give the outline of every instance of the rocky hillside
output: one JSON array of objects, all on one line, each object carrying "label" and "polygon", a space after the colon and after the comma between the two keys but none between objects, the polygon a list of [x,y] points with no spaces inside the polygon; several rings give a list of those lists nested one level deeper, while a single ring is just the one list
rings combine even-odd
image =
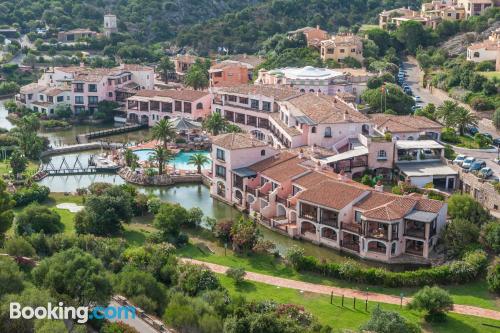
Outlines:
[{"label": "rocky hillside", "polygon": [[473,43],[487,39],[491,33],[500,27],[500,20],[492,23],[489,28],[480,33],[474,32],[468,32],[456,35],[444,42],[441,46],[441,48],[448,52],[449,55],[454,57],[466,53],[468,46]]}]

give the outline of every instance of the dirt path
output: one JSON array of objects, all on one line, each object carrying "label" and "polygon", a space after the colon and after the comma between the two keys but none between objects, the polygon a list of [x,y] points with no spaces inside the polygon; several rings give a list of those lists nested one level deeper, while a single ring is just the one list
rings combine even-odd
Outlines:
[{"label": "dirt path", "polygon": [[[268,284],[281,287],[328,295],[332,293],[337,296],[344,296],[350,298],[367,299],[372,301],[399,305],[401,301],[399,297],[389,295],[370,292],[365,292],[352,289],[316,284],[278,277],[247,271],[245,277],[246,280]],[[498,320],[500,320],[500,312],[496,311],[472,306],[455,304],[452,312],[466,315],[470,315]],[[198,265],[205,265],[211,270],[216,273],[224,274],[229,267],[216,264],[199,261],[194,259],[182,258],[182,262]],[[403,304],[407,304],[412,298],[403,298]]]}]

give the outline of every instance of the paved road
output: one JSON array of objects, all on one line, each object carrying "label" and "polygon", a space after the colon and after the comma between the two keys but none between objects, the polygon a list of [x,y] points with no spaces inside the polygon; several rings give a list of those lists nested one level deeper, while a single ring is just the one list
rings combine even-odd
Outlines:
[{"label": "paved road", "polygon": [[[421,71],[415,59],[410,57],[404,64],[404,68],[407,72],[408,76],[406,81],[413,91],[414,95],[421,97],[425,105],[432,102],[436,107],[442,104],[446,100],[453,100],[453,99],[435,90],[431,93],[428,89],[423,88],[420,83]],[[500,165],[494,162],[494,159],[498,156],[498,152],[486,152],[478,150],[471,150],[457,147],[453,149],[458,153],[462,154],[480,159],[485,160],[488,166],[492,168],[496,177],[500,176]],[[492,127],[491,121],[484,119],[479,122],[478,127],[480,132],[485,133],[490,133],[495,138],[500,136],[500,132],[496,130]],[[462,105],[469,109],[471,109],[466,105]]]},{"label": "paved road", "polygon": [[[401,301],[399,297],[395,296],[370,292],[365,292],[353,289],[343,288],[310,283],[262,274],[251,272],[246,272],[245,279],[248,280],[263,283],[280,287],[293,289],[315,293],[330,295],[332,293],[338,296],[344,295],[349,298],[368,299],[368,300],[382,303],[397,304],[399,305]],[[452,312],[461,314],[470,315],[498,320],[500,320],[500,312],[496,311],[472,306],[455,304]],[[224,274],[229,267],[200,261],[194,259],[182,258],[182,262],[198,265],[205,265],[215,273]],[[404,298],[403,303],[406,304],[412,299],[410,298]]]},{"label": "paved road", "polygon": [[[156,330],[150,326],[145,322],[143,320],[136,316],[135,320],[131,318],[125,319],[112,319],[109,321],[115,322],[120,321],[125,323],[130,326],[131,326],[141,333],[158,333],[160,332]],[[117,307],[122,306],[113,300],[112,300],[109,305],[112,306]]]}]

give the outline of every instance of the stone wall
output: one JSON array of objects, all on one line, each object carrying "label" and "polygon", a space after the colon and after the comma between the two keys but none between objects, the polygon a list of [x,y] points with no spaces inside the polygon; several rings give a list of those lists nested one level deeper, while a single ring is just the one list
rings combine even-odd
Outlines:
[{"label": "stone wall", "polygon": [[143,174],[139,174],[127,167],[119,169],[118,173],[124,180],[130,183],[138,185],[153,186],[166,186],[171,185],[177,183],[202,183],[202,174],[184,175],[171,175],[165,174],[161,175],[149,176]]},{"label": "stone wall", "polygon": [[456,165],[450,164],[448,165],[458,172],[460,180],[458,188],[464,193],[470,194],[473,197],[478,201],[494,215],[500,216],[500,195],[491,183],[483,179],[479,178],[473,174],[464,172],[462,168]]}]

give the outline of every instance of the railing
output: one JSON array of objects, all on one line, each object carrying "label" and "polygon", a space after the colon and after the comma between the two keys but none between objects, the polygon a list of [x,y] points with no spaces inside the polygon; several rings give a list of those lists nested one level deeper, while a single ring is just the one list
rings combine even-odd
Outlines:
[{"label": "railing", "polygon": [[389,236],[387,232],[381,233],[376,230],[369,230],[366,234],[365,236],[371,238],[388,241],[389,240]]},{"label": "railing", "polygon": [[359,234],[361,233],[361,226],[357,224],[350,223],[346,223],[342,222],[341,224],[341,228],[345,230],[353,232]]},{"label": "railing", "polygon": [[369,252],[374,252],[379,253],[386,254],[386,249],[384,248],[375,247],[371,248],[369,246],[368,251]]},{"label": "railing", "polygon": [[258,197],[266,199],[268,202],[269,200],[269,194],[266,194],[259,191],[258,193]]},{"label": "railing", "polygon": [[324,219],[319,222],[319,223],[325,225],[332,226],[330,227],[338,228],[338,220],[328,219]]},{"label": "railing", "polygon": [[411,248],[406,248],[405,251],[407,253],[415,255],[423,256],[423,249],[420,250]]},{"label": "railing", "polygon": [[278,196],[276,196],[276,202],[279,203],[280,203],[286,206],[287,204],[287,199],[282,198]]},{"label": "railing", "polygon": [[358,252],[359,252],[359,243],[342,242],[341,246],[348,249]]},{"label": "railing", "polygon": [[313,215],[306,213],[302,213],[300,216],[300,218],[308,219],[308,220],[312,221],[316,221],[317,219],[317,217]]},{"label": "railing", "polygon": [[235,182],[234,185],[235,187],[241,190],[243,190],[243,183],[242,181],[240,182]]},{"label": "railing", "polygon": [[406,229],[404,235],[405,233],[405,236],[415,237],[418,238],[425,239],[425,230],[415,229]]},{"label": "railing", "polygon": [[245,186],[245,191],[254,195],[255,196],[257,196],[257,189],[254,189],[247,186]]}]

